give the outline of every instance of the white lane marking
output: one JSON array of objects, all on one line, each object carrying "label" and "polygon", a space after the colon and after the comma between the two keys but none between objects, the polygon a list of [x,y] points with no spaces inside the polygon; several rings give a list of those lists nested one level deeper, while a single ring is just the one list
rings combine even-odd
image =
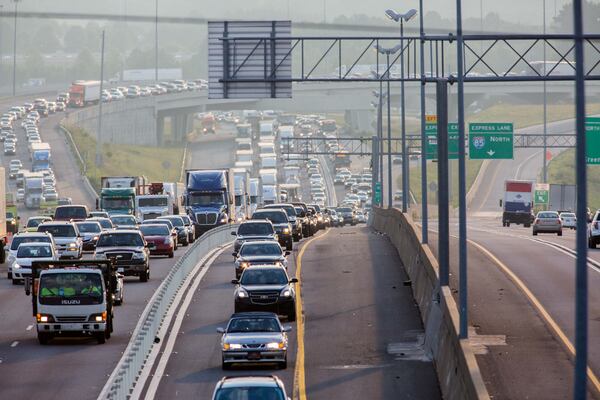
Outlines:
[{"label": "white lane marking", "polygon": [[26,331],[30,331],[33,327],[33,325],[30,325],[26,327]]},{"label": "white lane marking", "polygon": [[15,341],[11,343],[10,347],[14,348],[15,347],[19,344],[19,341]]},{"label": "white lane marking", "polygon": [[539,151],[534,153],[528,157],[522,162],[519,164],[515,174],[514,179],[520,179],[521,171],[521,170],[525,164],[526,164],[532,159],[536,156],[543,152],[544,151]]},{"label": "white lane marking", "polygon": [[[169,360],[176,342],[183,320],[192,298],[196,293],[197,288],[212,264],[223,252],[230,245],[225,245],[217,251],[213,253],[205,263],[199,262],[194,271],[190,273],[191,281],[187,284],[189,289],[179,309],[173,326],[168,335],[168,340],[154,372],[144,398],[150,400],[154,399]],[[166,330],[170,324],[170,322],[177,308],[175,305],[181,302],[176,299],[164,319],[163,326]],[[144,385],[142,384],[145,380],[140,379],[135,387],[132,398],[140,398]],[[149,361],[144,369],[149,373],[154,363],[153,359]],[[197,275],[195,271],[203,265],[204,267]],[[156,346],[157,350],[161,346]]]}]

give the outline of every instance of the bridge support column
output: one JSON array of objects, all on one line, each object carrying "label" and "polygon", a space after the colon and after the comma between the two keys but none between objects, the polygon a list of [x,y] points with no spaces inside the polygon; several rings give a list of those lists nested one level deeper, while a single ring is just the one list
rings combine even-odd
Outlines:
[{"label": "bridge support column", "polygon": [[156,119],[156,143],[161,146],[164,142],[164,135],[165,117],[163,116],[158,116]]}]

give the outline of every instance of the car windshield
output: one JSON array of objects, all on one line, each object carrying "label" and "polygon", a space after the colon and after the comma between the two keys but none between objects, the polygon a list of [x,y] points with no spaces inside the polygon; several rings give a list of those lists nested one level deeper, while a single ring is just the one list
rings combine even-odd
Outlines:
[{"label": "car windshield", "polygon": [[164,225],[168,227],[168,229],[173,229],[173,225],[172,224],[169,220],[163,219],[152,219],[154,220],[150,220],[144,221],[144,224],[159,224]]},{"label": "car windshield", "polygon": [[130,198],[102,198],[102,208],[107,209],[133,209],[133,200]]},{"label": "car windshield", "polygon": [[123,246],[140,247],[144,245],[144,242],[140,234],[134,233],[120,233],[114,232],[112,233],[105,233],[101,235],[98,241],[97,247],[114,247]]},{"label": "car windshield", "polygon": [[270,235],[274,233],[273,229],[271,224],[267,223],[244,223],[239,226],[237,233],[239,235]]},{"label": "car windshield", "polygon": [[113,228],[113,225],[110,219],[99,219],[98,221],[102,228],[105,229],[109,229]]},{"label": "car windshield", "polygon": [[559,215],[562,217],[572,218],[576,217],[574,213],[563,213]]},{"label": "car windshield", "polygon": [[51,233],[55,237],[74,237],[78,235],[72,225],[45,225],[43,224],[38,226],[38,232],[47,232]]},{"label": "car windshield", "polygon": [[40,303],[48,305],[59,305],[64,304],[65,300],[70,301],[65,304],[87,305],[102,304],[103,300],[103,287],[100,273],[88,273],[70,272],[68,273],[46,273],[41,276],[38,290]]},{"label": "car windshield", "polygon": [[262,243],[248,243],[243,245],[240,251],[240,256],[278,256],[282,255],[281,246],[277,243],[260,242]]},{"label": "car windshield", "polygon": [[139,207],[167,207],[168,205],[168,197],[150,197],[148,198],[139,198],[138,201]]},{"label": "car windshield", "polygon": [[32,228],[36,227],[45,221],[49,220],[46,218],[30,218],[27,223],[27,228]]},{"label": "car windshield", "polygon": [[14,236],[11,245],[10,250],[16,250],[18,249],[20,244],[25,243],[51,243],[51,241],[50,237],[46,236],[40,236],[36,237],[28,236],[20,236],[16,235],[18,236]]},{"label": "car windshield", "polygon": [[57,207],[55,211],[55,219],[84,219],[88,217],[85,207]]},{"label": "car windshield", "polygon": [[81,233],[97,233],[101,232],[101,226],[97,223],[87,222],[85,223],[78,223],[76,224],[78,228]]},{"label": "car windshield", "polygon": [[287,213],[280,211],[261,211],[253,213],[252,219],[266,219],[270,221],[275,224],[288,223]]},{"label": "car windshield", "polygon": [[203,206],[220,205],[224,204],[224,199],[222,193],[193,193],[188,196],[188,205],[193,206]]},{"label": "car windshield", "polygon": [[130,216],[122,216],[120,217],[111,217],[112,224],[126,226],[131,226],[136,225],[136,221],[134,217]]},{"label": "car windshield", "polygon": [[180,227],[184,226],[184,224],[183,220],[179,217],[161,217],[164,219],[170,220],[174,227]]},{"label": "car windshield", "polygon": [[52,257],[52,251],[50,246],[35,246],[24,244],[18,248],[17,254],[17,258],[43,258]]},{"label": "car windshield", "polygon": [[280,400],[284,400],[284,395],[281,389],[277,387],[241,386],[233,387],[222,388],[218,390],[215,396],[215,400]]},{"label": "car windshield", "polygon": [[144,236],[169,236],[170,234],[168,227],[165,225],[141,225],[140,230]]},{"label": "car windshield", "polygon": [[184,223],[186,226],[191,225],[191,221],[189,217],[187,216],[181,216],[181,217],[184,222]]},{"label": "car windshield", "polygon": [[549,219],[555,219],[559,218],[558,213],[544,212],[538,214],[538,218]]},{"label": "car windshield", "polygon": [[289,282],[288,281],[285,271],[281,268],[276,268],[262,269],[259,267],[247,269],[243,272],[240,283],[243,285],[283,285]]},{"label": "car windshield", "polygon": [[265,208],[272,208],[276,209],[279,208],[285,211],[289,218],[290,217],[296,217],[296,209],[292,206],[287,206],[284,205],[280,206],[275,206],[271,207],[271,206]]},{"label": "car windshield", "polygon": [[348,207],[344,207],[342,208],[338,208],[338,211],[344,213],[351,213],[352,211],[352,209]]},{"label": "car windshield", "polygon": [[227,333],[259,332],[281,332],[280,326],[276,318],[267,317],[265,318],[235,318],[231,320],[227,329]]}]

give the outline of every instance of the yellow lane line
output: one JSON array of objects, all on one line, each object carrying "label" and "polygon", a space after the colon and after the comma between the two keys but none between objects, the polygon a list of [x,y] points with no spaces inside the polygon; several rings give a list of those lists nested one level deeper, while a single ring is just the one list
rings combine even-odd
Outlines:
[{"label": "yellow lane line", "polygon": [[[575,355],[575,348],[564,332],[554,320],[536,297],[518,276],[514,273],[502,262],[493,254],[483,246],[469,239],[468,242],[477,248],[499,266],[503,271],[519,288],[523,292],[530,302],[536,309],[541,317],[545,320],[546,323],[553,331],[573,358]],[[587,376],[596,393],[600,393],[600,381],[589,366],[587,368]]]},{"label": "yellow lane line", "polygon": [[299,251],[296,262],[296,276],[299,281],[296,287],[296,312],[297,334],[297,351],[295,368],[293,396],[294,400],[306,400],[305,364],[304,337],[304,323],[303,308],[301,292],[301,282],[302,260],[305,251],[312,242],[322,238],[329,233],[330,229],[328,229],[324,234],[314,237],[305,243],[303,247]]}]

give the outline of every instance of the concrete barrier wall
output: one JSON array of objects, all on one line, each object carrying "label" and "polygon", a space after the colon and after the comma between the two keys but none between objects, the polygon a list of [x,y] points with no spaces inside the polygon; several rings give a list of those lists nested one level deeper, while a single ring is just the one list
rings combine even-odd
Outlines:
[{"label": "concrete barrier wall", "polygon": [[[156,99],[152,97],[127,100],[103,104],[102,133],[101,141],[105,143],[159,146],[157,131],[156,114]],[[97,137],[98,121],[98,107],[94,106],[76,110],[68,109],[67,124],[74,125],[83,128],[93,137]]]},{"label": "concrete barrier wall", "polygon": [[480,399],[490,399],[486,388],[469,342],[458,338],[459,316],[456,304],[448,287],[440,288],[438,282],[438,263],[428,246],[421,244],[419,232],[410,218],[396,209],[375,209],[371,225],[379,232],[386,233],[397,250],[412,283],[413,295],[419,307],[425,329],[425,350],[434,361],[444,399],[449,400]]}]

